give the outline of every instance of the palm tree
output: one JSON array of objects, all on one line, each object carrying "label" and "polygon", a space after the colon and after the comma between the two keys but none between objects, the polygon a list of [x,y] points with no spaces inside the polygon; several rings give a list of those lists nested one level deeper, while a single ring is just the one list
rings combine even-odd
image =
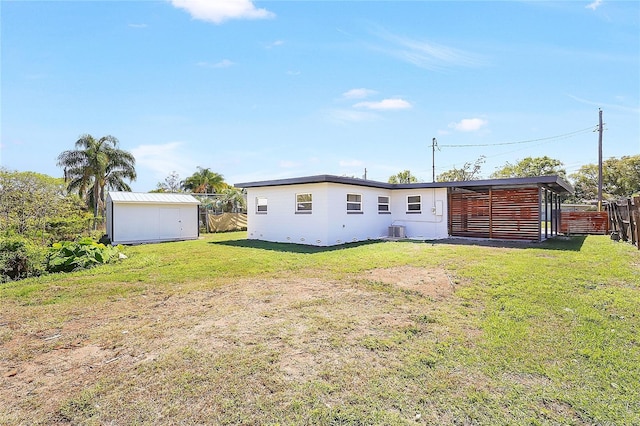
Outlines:
[{"label": "palm tree", "polygon": [[191,176],[185,179],[182,185],[184,190],[194,193],[215,193],[220,190],[224,189],[227,185],[224,181],[223,176],[217,173],[213,172],[208,168],[203,168],[198,166],[198,171]]},{"label": "palm tree", "polygon": [[222,190],[221,195],[218,201],[219,205],[224,212],[236,212],[246,207],[245,195],[242,190],[233,187],[229,187]]},{"label": "palm tree", "polygon": [[94,217],[99,217],[98,213],[103,211],[105,204],[105,188],[122,191],[131,191],[129,185],[125,183],[125,179],[132,181],[136,179],[135,160],[132,154],[118,148],[119,140],[113,136],[107,135],[97,140],[89,134],[83,134],[75,143],[76,149],[62,152],[57,158],[57,165],[65,168],[65,179],[69,191],[76,191],[86,200],[88,207],[94,209]]}]

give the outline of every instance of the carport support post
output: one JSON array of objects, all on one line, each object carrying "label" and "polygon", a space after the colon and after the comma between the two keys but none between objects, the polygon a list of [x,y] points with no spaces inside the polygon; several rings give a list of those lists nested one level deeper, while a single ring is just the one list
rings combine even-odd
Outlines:
[{"label": "carport support post", "polygon": [[493,196],[492,189],[490,186],[489,191],[489,239],[493,238],[493,208],[492,210],[493,204]]}]

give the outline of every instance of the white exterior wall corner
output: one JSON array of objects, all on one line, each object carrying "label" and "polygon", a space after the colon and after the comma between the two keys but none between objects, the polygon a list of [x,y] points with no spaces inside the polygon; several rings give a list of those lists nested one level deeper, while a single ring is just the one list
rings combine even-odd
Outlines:
[{"label": "white exterior wall corner", "polygon": [[[448,195],[446,188],[422,188],[418,189],[410,189],[394,190],[391,198],[393,225],[405,226],[406,237],[413,239],[435,240],[448,238]],[[408,213],[407,205],[408,196],[420,195],[421,199],[421,208],[420,213]]]},{"label": "white exterior wall corner", "polygon": [[[327,241],[327,191],[325,183],[282,186],[247,188],[247,235],[248,239],[254,239],[275,242],[292,243],[323,246],[329,245]],[[312,193],[312,212],[300,214],[296,213],[296,194]],[[267,198],[267,213],[257,213],[256,198]]]}]

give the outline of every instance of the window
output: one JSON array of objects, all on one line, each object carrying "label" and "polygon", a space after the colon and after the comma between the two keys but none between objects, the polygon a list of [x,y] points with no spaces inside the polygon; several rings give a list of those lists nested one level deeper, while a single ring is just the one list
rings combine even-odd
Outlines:
[{"label": "window", "polygon": [[347,194],[347,213],[361,213],[362,211],[362,195],[360,194]]},{"label": "window", "polygon": [[312,209],[312,193],[303,193],[301,194],[296,194],[296,213],[311,213]]},{"label": "window", "polygon": [[388,196],[378,196],[378,213],[381,214],[390,214],[390,200]]},{"label": "window", "polygon": [[415,195],[413,196],[408,196],[407,199],[407,213],[421,213],[421,196],[419,195]]},{"label": "window", "polygon": [[267,202],[267,198],[256,197],[256,213],[261,214],[266,214],[267,212],[268,203]]}]

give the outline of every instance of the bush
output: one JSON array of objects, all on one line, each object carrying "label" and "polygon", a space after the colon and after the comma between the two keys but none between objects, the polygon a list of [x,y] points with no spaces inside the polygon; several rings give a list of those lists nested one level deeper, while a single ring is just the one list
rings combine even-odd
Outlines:
[{"label": "bush", "polygon": [[45,265],[46,249],[35,244],[21,237],[5,237],[0,239],[0,282],[5,282],[40,275],[45,271]]},{"label": "bush", "polygon": [[47,261],[47,271],[52,272],[69,272],[82,269],[86,269],[98,265],[113,262],[119,259],[120,248],[96,242],[90,238],[83,238],[73,242],[66,241],[54,243],[49,250],[49,255]]}]

